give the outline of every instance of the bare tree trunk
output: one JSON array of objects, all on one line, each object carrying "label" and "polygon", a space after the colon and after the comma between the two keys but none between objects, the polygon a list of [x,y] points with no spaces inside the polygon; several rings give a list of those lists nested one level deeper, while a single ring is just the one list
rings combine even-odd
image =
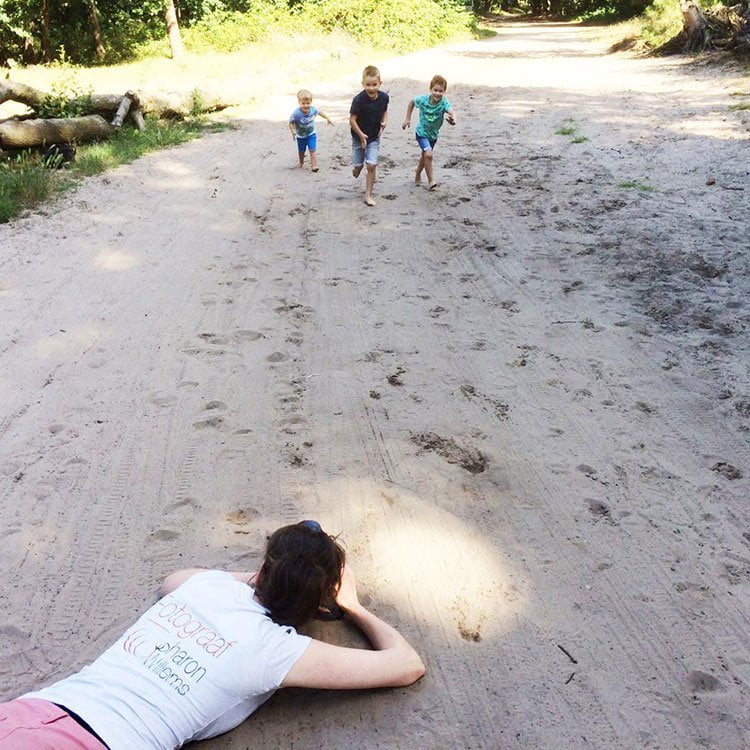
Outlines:
[{"label": "bare tree trunk", "polygon": [[96,58],[101,61],[106,57],[106,49],[104,45],[98,11],[94,0],[87,0],[89,11],[89,18],[93,37],[95,45]]},{"label": "bare tree trunk", "polygon": [[173,0],[165,0],[165,21],[171,50],[172,58],[177,59],[181,57],[184,53],[184,46],[181,37],[175,6]]},{"label": "bare tree trunk", "polygon": [[42,0],[41,7],[41,16],[40,20],[41,28],[41,42],[42,62],[50,62],[52,58],[52,53],[49,35],[49,0]]},{"label": "bare tree trunk", "polygon": [[680,0],[680,4],[683,17],[683,28],[686,35],[685,52],[691,52],[702,51],[708,44],[710,40],[707,22],[696,0]]},{"label": "bare tree trunk", "polygon": [[75,118],[16,121],[8,121],[0,124],[0,145],[4,148],[23,148],[39,146],[44,146],[55,143],[83,142],[108,138],[111,133],[110,125],[101,117],[96,115]]}]

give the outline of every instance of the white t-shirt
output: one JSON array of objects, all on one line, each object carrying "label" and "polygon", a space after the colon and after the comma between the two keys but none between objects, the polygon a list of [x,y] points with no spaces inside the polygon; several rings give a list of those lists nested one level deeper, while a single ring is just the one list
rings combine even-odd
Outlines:
[{"label": "white t-shirt", "polygon": [[222,571],[207,571],[196,574],[145,612],[125,634],[93,663],[73,675],[23,698],[37,698],[64,705],[84,719],[113,750],[174,750],[189,741],[212,737],[236,727],[273,694],[312,640],[297,633],[293,627],[274,624],[267,611],[254,597],[254,589]]}]

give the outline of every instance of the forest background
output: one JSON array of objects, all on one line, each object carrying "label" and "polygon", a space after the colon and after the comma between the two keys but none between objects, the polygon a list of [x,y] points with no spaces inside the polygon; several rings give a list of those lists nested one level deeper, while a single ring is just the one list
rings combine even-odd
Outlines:
[{"label": "forest background", "polygon": [[145,0],[136,4],[128,0],[0,0],[0,61],[22,64],[51,63],[112,64],[171,54],[165,31],[165,24],[180,28],[183,45],[191,52],[232,52],[270,35],[343,32],[358,41],[399,53],[435,44],[460,35],[481,34],[477,19],[490,13],[508,13],[586,21],[620,22],[636,19],[623,27],[622,37],[643,39],[645,46],[657,46],[678,33],[682,26],[680,0],[547,0],[419,0],[173,0]]}]

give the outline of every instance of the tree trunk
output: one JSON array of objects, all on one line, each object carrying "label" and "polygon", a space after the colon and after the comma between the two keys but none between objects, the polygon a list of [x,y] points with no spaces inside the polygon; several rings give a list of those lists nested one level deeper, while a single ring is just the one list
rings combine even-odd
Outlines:
[{"label": "tree trunk", "polygon": [[62,119],[42,119],[19,121],[8,121],[0,124],[0,146],[4,149],[15,148],[42,147],[56,143],[83,142],[109,138],[111,131],[109,124],[101,117],[96,114],[82,117]]},{"label": "tree trunk", "polygon": [[165,19],[168,37],[170,45],[172,58],[179,59],[184,53],[184,46],[181,37],[179,25],[173,0],[165,0]]},{"label": "tree trunk", "polygon": [[710,40],[707,23],[699,5],[696,0],[680,0],[680,4],[683,17],[683,29],[686,35],[685,52],[691,52],[702,51],[708,44]]},{"label": "tree trunk", "polygon": [[89,12],[89,17],[95,48],[96,57],[99,61],[103,61],[106,55],[106,49],[104,45],[98,11],[94,0],[87,0]]},{"label": "tree trunk", "polygon": [[[232,105],[211,92],[196,89],[191,92],[168,92],[156,95],[140,92],[128,92],[125,96],[136,96],[142,112],[164,118],[181,119],[198,113],[218,111]],[[9,101],[19,102],[36,111],[40,108],[47,94],[26,84],[5,79],[0,81],[0,104]],[[107,94],[93,94],[85,99],[86,111],[111,117],[116,112],[122,103],[123,95]]]},{"label": "tree trunk", "polygon": [[41,44],[42,62],[46,63],[52,61],[52,52],[49,35],[49,0],[42,0],[41,7],[40,21],[41,31]]}]

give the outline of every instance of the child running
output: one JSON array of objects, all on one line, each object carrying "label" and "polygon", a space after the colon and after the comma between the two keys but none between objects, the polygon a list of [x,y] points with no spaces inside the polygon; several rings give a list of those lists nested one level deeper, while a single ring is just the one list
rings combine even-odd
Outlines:
[{"label": "child running", "polygon": [[445,95],[447,88],[447,80],[442,76],[436,75],[431,79],[429,87],[430,94],[418,96],[409,102],[402,128],[406,129],[410,127],[411,116],[415,106],[420,112],[420,119],[415,131],[416,139],[422,151],[417,167],[415,178],[415,184],[420,186],[422,170],[426,173],[429,190],[435,189],[438,184],[434,179],[433,162],[433,153],[444,118],[451,125],[456,125],[456,120],[452,107]]},{"label": "child running", "polygon": [[353,169],[352,173],[355,178],[359,176],[365,164],[367,169],[364,203],[369,206],[375,206],[376,202],[373,198],[372,194],[375,181],[381,135],[387,124],[387,110],[390,97],[384,92],[380,91],[381,79],[379,70],[373,66],[366,66],[363,72],[362,78],[363,90],[353,98],[350,110],[350,123],[352,138]]},{"label": "child running", "polygon": [[289,121],[289,126],[292,136],[297,142],[300,169],[304,166],[305,153],[309,149],[310,156],[311,172],[318,172],[317,151],[317,136],[315,119],[318,115],[327,121],[329,125],[333,124],[331,119],[323,112],[312,105],[313,96],[309,90],[301,89],[297,94],[298,106],[290,116]]}]

